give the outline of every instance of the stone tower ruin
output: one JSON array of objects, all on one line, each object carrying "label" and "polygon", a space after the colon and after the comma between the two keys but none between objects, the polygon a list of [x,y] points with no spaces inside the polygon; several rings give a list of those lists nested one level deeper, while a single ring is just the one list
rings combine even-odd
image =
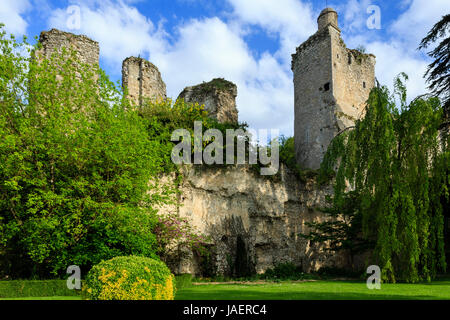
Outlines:
[{"label": "stone tower ruin", "polygon": [[145,59],[133,57],[129,57],[123,61],[122,68],[122,83],[123,87],[128,89],[128,99],[135,105],[142,106],[143,100],[148,99],[155,99],[153,100],[166,99],[167,96],[166,91],[166,86],[157,67]]},{"label": "stone tower ruin", "polygon": [[219,78],[217,78],[207,83],[203,83],[195,86],[185,88],[179,95],[178,99],[183,99],[189,103],[198,103],[205,106],[205,110],[209,112],[210,117],[215,119],[219,122],[223,123],[225,122],[234,123],[238,123],[238,111],[236,106],[237,86],[232,82]]},{"label": "stone tower ruin", "polygon": [[50,31],[45,31],[41,32],[39,41],[42,46],[39,50],[35,51],[38,58],[43,58],[50,59],[52,55],[55,51],[59,53],[61,52],[62,48],[75,51],[80,62],[83,63],[94,66],[98,66],[99,62],[99,43],[83,35],[77,35],[55,29],[51,29]]},{"label": "stone tower ruin", "polygon": [[355,120],[360,118],[364,111],[365,104],[375,83],[375,56],[355,50],[348,49],[341,37],[341,32],[338,25],[338,14],[333,8],[325,8],[318,17],[318,31],[296,49],[296,53],[292,55],[292,69],[294,76],[295,108],[294,137],[297,163],[304,168],[318,169],[325,153],[331,141],[338,133],[347,128],[354,125]]}]

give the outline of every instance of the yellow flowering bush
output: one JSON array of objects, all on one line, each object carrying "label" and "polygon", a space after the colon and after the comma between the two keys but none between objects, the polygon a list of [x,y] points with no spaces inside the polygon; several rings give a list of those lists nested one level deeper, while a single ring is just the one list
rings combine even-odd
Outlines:
[{"label": "yellow flowering bush", "polygon": [[103,261],[92,268],[89,272],[83,286],[83,295],[85,299],[92,300],[173,300],[176,292],[175,282],[175,278],[168,268],[163,262],[150,258],[134,256],[128,256],[124,257],[117,257],[107,261]]}]

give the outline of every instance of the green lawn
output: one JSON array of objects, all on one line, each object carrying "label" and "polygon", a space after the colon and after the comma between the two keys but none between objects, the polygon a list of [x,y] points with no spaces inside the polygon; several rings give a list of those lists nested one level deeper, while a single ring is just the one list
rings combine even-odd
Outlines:
[{"label": "green lawn", "polygon": [[0,298],[0,300],[65,300],[63,301],[70,300],[81,300],[81,297],[77,296],[51,296],[49,297],[28,297],[10,298]]},{"label": "green lawn", "polygon": [[247,284],[240,284],[196,285],[179,291],[176,297],[177,300],[325,300],[329,299],[332,300],[347,299],[354,300],[368,300],[381,299],[385,300],[400,299],[450,299],[450,281],[438,281],[430,283],[416,284],[382,284],[381,290],[369,290],[365,283],[348,281],[315,281],[313,282],[289,283]]},{"label": "green lawn", "polygon": [[[175,300],[325,300],[336,300],[343,299],[358,300],[362,299],[367,300],[384,299],[388,300],[413,299],[450,299],[450,280],[445,281],[436,281],[431,283],[413,284],[382,284],[381,290],[371,290],[367,289],[366,284],[361,282],[347,281],[323,281],[301,282],[300,283],[290,282],[258,284],[210,284],[194,285],[190,287],[179,290]],[[40,297],[10,298],[4,300],[78,300],[82,298],[75,296],[53,296],[51,297]]]}]

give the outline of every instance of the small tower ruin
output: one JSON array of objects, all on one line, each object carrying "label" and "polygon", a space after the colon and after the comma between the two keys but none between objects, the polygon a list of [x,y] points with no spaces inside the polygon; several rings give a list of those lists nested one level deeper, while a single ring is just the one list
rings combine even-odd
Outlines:
[{"label": "small tower ruin", "polygon": [[338,14],[333,8],[325,8],[318,17],[318,31],[296,49],[296,53],[292,55],[292,69],[294,76],[295,113],[294,134],[296,157],[298,163],[302,168],[318,169],[332,139],[341,131],[351,126],[363,115],[365,104],[375,83],[375,56],[371,54],[366,54],[357,50],[348,49],[342,39],[338,23]]},{"label": "small tower ruin", "polygon": [[135,106],[142,106],[143,100],[148,99],[154,100],[165,99],[167,98],[166,90],[166,86],[157,67],[150,62],[142,58],[130,57],[123,61],[122,68],[122,84],[124,88],[127,88],[128,92],[128,98]]},{"label": "small tower ruin", "polygon": [[205,110],[209,112],[210,117],[215,119],[219,122],[223,123],[225,122],[234,123],[238,123],[238,111],[236,106],[237,86],[231,82],[220,78],[216,78],[209,82],[185,88],[179,95],[178,99],[183,99],[189,103],[198,103],[205,106]]},{"label": "small tower ruin", "polygon": [[99,62],[99,43],[83,35],[77,35],[55,29],[51,29],[50,31],[45,31],[41,32],[39,41],[42,46],[39,50],[36,51],[36,56],[40,59],[44,58],[49,60],[54,52],[61,53],[62,48],[75,51],[80,62],[93,66],[98,66]]}]

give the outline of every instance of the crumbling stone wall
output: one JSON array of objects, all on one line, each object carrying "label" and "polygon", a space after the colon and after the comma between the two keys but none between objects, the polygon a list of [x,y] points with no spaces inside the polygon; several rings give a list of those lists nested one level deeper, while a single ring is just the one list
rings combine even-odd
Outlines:
[{"label": "crumbling stone wall", "polygon": [[337,14],[332,8],[326,8],[320,15],[318,20],[319,30],[298,48],[292,58],[292,70],[294,74],[295,109],[294,135],[297,161],[303,168],[318,169],[331,140],[342,130],[353,125],[356,119],[362,116],[366,100],[375,83],[375,56],[348,49],[340,36],[340,31],[338,27]]},{"label": "crumbling stone wall", "polygon": [[[31,57],[39,64],[47,59],[52,63],[51,67],[53,71],[56,71],[56,81],[62,81],[63,75],[73,71],[76,79],[79,80],[79,84],[86,84],[81,77],[86,74],[82,70],[93,72],[92,79],[92,85],[95,90],[99,90],[96,82],[99,76],[96,71],[99,67],[99,43],[93,40],[84,35],[77,35],[55,29],[41,32],[39,41],[40,43],[40,48],[32,52]],[[61,102],[75,109],[81,108],[86,111],[87,104],[86,100],[81,107],[76,101],[75,96],[71,102],[72,96],[66,97]],[[30,85],[30,99],[38,106],[41,99],[37,98],[41,93],[39,90],[33,92]],[[72,62],[73,69],[67,70],[62,70],[63,66],[57,64],[69,62],[69,59],[74,58],[72,54],[75,54],[76,61]],[[69,90],[79,90],[75,86]],[[45,110],[40,109],[39,112],[45,114]],[[52,56],[57,60],[51,62]],[[32,76],[29,81],[34,81]],[[93,99],[92,103],[95,103],[94,98],[90,97]],[[63,49],[65,52],[63,56]]]},{"label": "crumbling stone wall", "polygon": [[51,29],[50,31],[45,31],[41,32],[39,41],[42,45],[42,48],[36,52],[37,57],[49,59],[55,51],[61,53],[62,48],[66,48],[68,50],[73,50],[77,53],[77,57],[80,61],[80,62],[94,66],[98,66],[99,62],[99,43],[83,35],[77,35],[55,29]]},{"label": "crumbling stone wall", "polygon": [[212,81],[194,86],[185,88],[178,97],[178,99],[183,99],[187,102],[192,103],[198,102],[200,105],[204,105],[210,116],[222,123],[226,122],[237,123],[238,121],[238,111],[236,105],[237,87],[234,83],[221,79],[213,79]]},{"label": "crumbling stone wall", "polygon": [[166,90],[166,86],[157,67],[150,62],[142,58],[130,57],[123,61],[122,68],[122,79],[123,87],[128,89],[128,98],[135,106],[142,106],[143,100],[148,99],[153,100],[166,99],[167,95]]}]

